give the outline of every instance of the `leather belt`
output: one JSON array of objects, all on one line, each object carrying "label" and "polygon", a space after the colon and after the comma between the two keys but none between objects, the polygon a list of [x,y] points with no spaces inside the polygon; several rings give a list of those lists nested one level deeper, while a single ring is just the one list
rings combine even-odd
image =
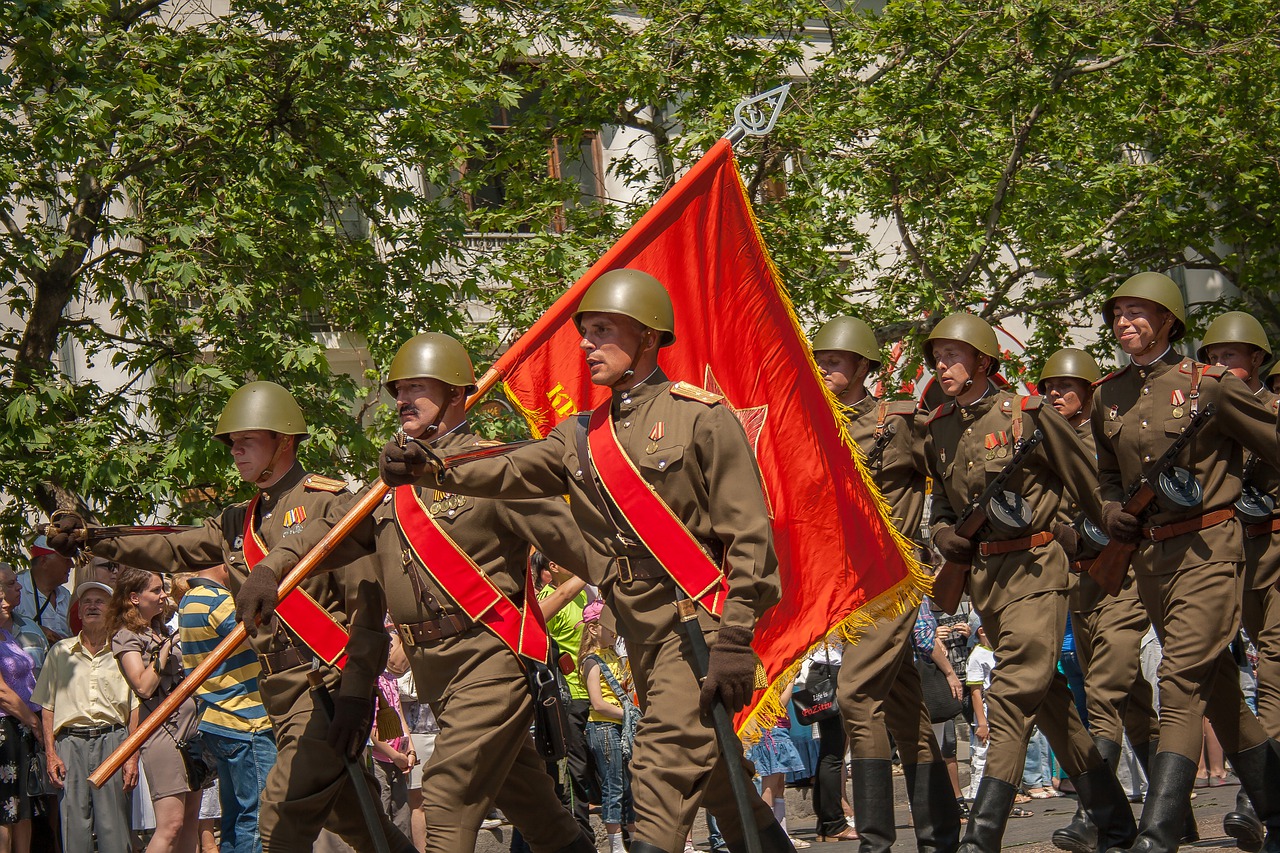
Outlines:
[{"label": "leather belt", "polygon": [[1088,572],[1096,560],[1096,559],[1072,561],[1069,565],[1070,571],[1077,574],[1083,574]]},{"label": "leather belt", "polygon": [[616,567],[619,581],[624,584],[629,584],[638,580],[647,580],[670,576],[657,559],[651,556],[645,557],[636,557],[620,556],[614,557],[612,561]]},{"label": "leather belt", "polygon": [[292,646],[277,652],[258,655],[258,660],[265,674],[271,675],[312,663],[313,658],[310,652],[296,646]]},{"label": "leather belt", "polygon": [[1197,532],[1217,525],[1227,521],[1236,515],[1233,507],[1206,513],[1184,520],[1154,527],[1143,528],[1142,533],[1144,538],[1157,542],[1163,541],[1193,532]]},{"label": "leather belt", "polygon": [[1055,535],[1050,531],[1040,531],[1029,536],[1010,540],[984,541],[979,543],[978,550],[983,557],[987,557],[1014,552],[1029,550],[1053,541]]},{"label": "leather belt", "polygon": [[469,629],[473,623],[464,615],[457,613],[448,613],[436,619],[415,623],[402,623],[395,626],[404,646],[411,647],[424,643],[435,642],[455,636]]},{"label": "leather belt", "polygon": [[60,733],[83,738],[88,738],[102,736],[126,727],[118,724],[103,724],[94,726],[68,726],[62,729]]},{"label": "leather belt", "polygon": [[1244,529],[1246,537],[1251,539],[1280,531],[1280,517],[1275,517],[1268,521],[1253,524],[1245,525]]}]

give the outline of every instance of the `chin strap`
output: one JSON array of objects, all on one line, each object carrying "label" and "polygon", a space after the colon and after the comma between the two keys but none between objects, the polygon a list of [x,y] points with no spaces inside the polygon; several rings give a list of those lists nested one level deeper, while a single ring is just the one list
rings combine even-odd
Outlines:
[{"label": "chin strap", "polygon": [[253,483],[261,488],[265,488],[272,477],[274,473],[274,468],[279,460],[284,442],[283,443],[284,434],[276,434],[279,436],[275,450],[265,469],[261,473]]}]

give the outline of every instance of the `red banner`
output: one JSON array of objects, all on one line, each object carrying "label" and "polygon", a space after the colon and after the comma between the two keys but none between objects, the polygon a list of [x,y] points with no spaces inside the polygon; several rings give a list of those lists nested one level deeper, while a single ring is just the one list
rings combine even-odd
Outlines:
[{"label": "red banner", "polygon": [[850,634],[870,619],[918,602],[922,584],[906,543],[885,520],[887,509],[855,460],[844,424],[824,387],[775,268],[765,250],[728,142],[721,140],[495,364],[511,397],[523,410],[538,436],[579,409],[592,409],[608,399],[608,389],[591,385],[571,316],[587,287],[606,270],[630,266],[652,274],[667,286],[675,307],[677,344],[663,350],[659,362],[670,379],[687,381],[723,395],[743,424],[762,471],[782,577],[783,600],[759,621],[754,644],[772,684],[736,721],[746,737],[769,725],[782,708],[775,695],[810,649],[836,628]]}]

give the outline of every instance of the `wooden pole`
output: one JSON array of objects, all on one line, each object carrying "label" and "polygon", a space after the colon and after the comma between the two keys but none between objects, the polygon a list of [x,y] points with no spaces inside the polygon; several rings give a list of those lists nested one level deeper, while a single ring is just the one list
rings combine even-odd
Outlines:
[{"label": "wooden pole", "polygon": [[[199,664],[89,777],[90,783],[100,788],[187,699],[191,697],[202,683],[245,642],[248,634],[243,624],[239,624]],[[280,583],[278,597],[283,598],[295,589],[337,546],[355,527],[381,503],[390,488],[379,479],[374,481],[365,495],[331,528],[317,545],[296,564]],[[491,368],[478,380],[476,392],[467,399],[468,410],[500,381],[501,375]]]}]

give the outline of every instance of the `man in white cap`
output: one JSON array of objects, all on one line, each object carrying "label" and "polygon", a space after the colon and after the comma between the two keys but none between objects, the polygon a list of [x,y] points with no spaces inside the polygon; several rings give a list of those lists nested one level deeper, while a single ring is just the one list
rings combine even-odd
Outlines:
[{"label": "man in white cap", "polygon": [[65,585],[69,579],[73,561],[49,547],[45,535],[36,538],[30,550],[31,571],[19,573],[18,579],[22,589],[21,601],[15,612],[32,620],[42,628],[49,643],[53,644],[71,635],[68,619],[68,612],[71,596]]},{"label": "man in white cap", "polygon": [[110,650],[105,611],[113,593],[110,587],[92,580],[77,587],[74,597],[79,603],[83,626],[79,634],[56,643],[49,652],[30,701],[42,707],[42,733],[49,779],[61,792],[59,796],[63,853],[92,853],[95,834],[101,851],[125,851],[131,849],[129,794],[138,782],[138,757],[136,753],[100,788],[94,788],[87,777],[120,744],[137,721],[137,703]]}]

